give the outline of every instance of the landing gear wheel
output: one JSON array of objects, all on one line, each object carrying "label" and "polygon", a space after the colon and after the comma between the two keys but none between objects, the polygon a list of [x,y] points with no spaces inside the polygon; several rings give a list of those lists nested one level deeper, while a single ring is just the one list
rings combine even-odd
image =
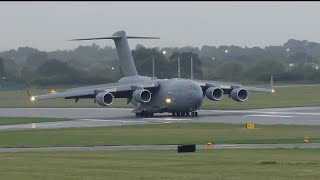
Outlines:
[{"label": "landing gear wheel", "polygon": [[147,113],[144,111],[141,112],[141,117],[148,117],[148,113]]},{"label": "landing gear wheel", "polygon": [[191,111],[191,116],[194,117],[198,117],[198,112],[196,111],[192,112]]},{"label": "landing gear wheel", "polygon": [[136,117],[140,117],[142,115],[139,113],[135,113]]}]

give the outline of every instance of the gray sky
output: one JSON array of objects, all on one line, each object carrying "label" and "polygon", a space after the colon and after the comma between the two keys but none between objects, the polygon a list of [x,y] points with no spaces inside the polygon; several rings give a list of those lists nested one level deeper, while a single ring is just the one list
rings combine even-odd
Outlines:
[{"label": "gray sky", "polygon": [[14,49],[24,46],[28,46],[47,51],[67,49],[72,49],[80,45],[89,45],[95,43],[101,46],[110,45],[114,46],[112,40],[84,42],[70,42],[66,39],[109,36],[118,30],[125,30],[130,36],[159,36],[161,40],[129,40],[130,47],[134,48],[138,43],[145,46],[174,47],[211,45],[215,46],[224,45],[234,45],[251,47],[256,46],[281,45],[290,38],[309,41],[320,42],[320,2],[212,2],[89,2],[0,2],[0,21],[1,25],[0,32],[0,51]]}]

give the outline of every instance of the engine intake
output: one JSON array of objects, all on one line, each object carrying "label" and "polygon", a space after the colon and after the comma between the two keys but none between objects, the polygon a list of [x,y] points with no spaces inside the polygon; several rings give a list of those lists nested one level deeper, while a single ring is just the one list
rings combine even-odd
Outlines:
[{"label": "engine intake", "polygon": [[210,87],[206,90],[205,94],[208,99],[215,101],[220,101],[222,99],[223,95],[223,90],[221,88],[217,87]]},{"label": "engine intake", "polygon": [[145,89],[137,89],[139,90],[135,90],[133,93],[133,96],[134,100],[140,103],[146,103],[150,101],[151,99],[151,92],[149,90]]},{"label": "engine intake", "polygon": [[114,96],[111,93],[107,92],[101,92],[97,94],[95,98],[96,101],[99,105],[104,106],[108,106],[112,104],[114,100]]},{"label": "engine intake", "polygon": [[248,97],[248,91],[246,89],[240,88],[235,88],[237,89],[233,89],[230,94],[231,98],[235,101],[242,102],[246,101]]}]

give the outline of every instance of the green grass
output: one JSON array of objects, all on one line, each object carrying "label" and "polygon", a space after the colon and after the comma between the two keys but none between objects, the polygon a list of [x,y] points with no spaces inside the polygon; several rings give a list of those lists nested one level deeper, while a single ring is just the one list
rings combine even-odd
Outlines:
[{"label": "green grass", "polygon": [[61,118],[47,118],[29,117],[0,117],[0,125],[18,124],[33,123],[45,122],[62,121],[70,120],[71,119]]},{"label": "green grass", "polygon": [[319,132],[320,126],[281,125],[256,125],[256,129],[246,129],[244,124],[201,123],[173,123],[171,124],[161,124],[137,125],[106,127],[80,128],[53,129],[43,130],[7,131],[0,132],[0,147],[33,147],[68,146],[88,146],[111,145],[141,145],[164,144],[205,144],[209,142],[220,144],[225,143],[303,143],[304,136],[309,136],[312,142],[320,142],[320,134]]},{"label": "green grass", "polygon": [[234,100],[227,98],[229,97],[224,97],[223,100],[217,102],[213,102],[209,100],[204,101],[203,109],[247,109],[260,108],[283,107],[287,107],[310,106],[320,106],[320,85],[315,85],[313,86],[306,86],[286,87],[282,87],[274,88],[276,93],[250,93],[247,101],[243,103],[232,101]]},{"label": "green grass", "polygon": [[234,150],[213,150],[209,151],[201,150],[194,153],[178,153],[173,150],[143,151],[101,151],[79,152],[30,152],[8,153],[0,153],[0,169],[1,179],[9,180],[13,179],[36,180],[45,179],[49,180],[54,179],[64,180],[68,179],[77,180],[88,179],[92,180],[117,179],[209,179],[244,180],[288,179],[292,180],[305,179],[311,180],[320,179],[320,158],[318,149],[253,149],[249,150],[239,149]]},{"label": "green grass", "polygon": [[[311,106],[320,106],[320,85],[309,85],[307,86],[283,87],[275,87],[276,93],[250,93],[247,101],[243,103],[233,101],[233,100],[228,98],[227,94],[221,101],[217,102],[210,101],[206,97],[202,107],[204,109],[245,109],[258,108],[281,107]],[[93,103],[93,99],[82,99],[78,102],[74,104],[74,100],[57,99],[49,100],[45,100],[39,101],[35,103],[30,102],[27,96],[25,91],[0,91],[0,107],[102,107]],[[126,107],[130,108],[134,107],[131,104],[127,105],[126,103],[126,99],[116,99],[113,105],[108,107]],[[48,90],[33,89],[29,91],[34,95],[46,94],[50,93]],[[59,92],[65,91],[61,89],[57,91]]]}]

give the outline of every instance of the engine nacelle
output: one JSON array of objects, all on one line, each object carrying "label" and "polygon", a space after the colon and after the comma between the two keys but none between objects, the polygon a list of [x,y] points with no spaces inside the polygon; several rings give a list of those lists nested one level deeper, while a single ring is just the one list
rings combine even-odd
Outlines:
[{"label": "engine nacelle", "polygon": [[99,105],[104,106],[108,106],[112,104],[114,100],[114,96],[111,93],[107,92],[101,92],[97,94],[95,98],[96,101]]},{"label": "engine nacelle", "polygon": [[206,90],[205,94],[208,99],[215,101],[220,101],[222,99],[223,95],[223,90],[221,88],[217,87],[210,87]]},{"label": "engine nacelle", "polygon": [[135,90],[133,93],[133,95],[132,95],[134,100],[140,103],[146,103],[150,101],[151,99],[151,92],[149,90],[145,89],[137,89],[139,90]]},{"label": "engine nacelle", "polygon": [[235,88],[237,89],[233,89],[230,94],[231,98],[235,101],[242,102],[246,101],[248,97],[248,91],[246,89],[240,88]]}]

